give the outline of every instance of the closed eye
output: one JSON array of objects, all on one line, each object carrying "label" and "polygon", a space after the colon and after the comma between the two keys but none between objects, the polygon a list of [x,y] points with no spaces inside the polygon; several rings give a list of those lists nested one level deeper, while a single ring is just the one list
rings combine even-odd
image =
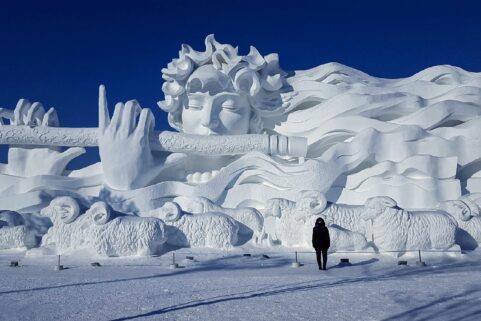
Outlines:
[{"label": "closed eye", "polygon": [[237,110],[237,107],[235,103],[233,103],[235,102],[231,100],[227,100],[223,102],[221,106],[222,106],[222,108],[235,110],[236,108]]},{"label": "closed eye", "polygon": [[200,110],[202,109],[202,105],[193,103],[189,103],[188,106],[189,109]]}]

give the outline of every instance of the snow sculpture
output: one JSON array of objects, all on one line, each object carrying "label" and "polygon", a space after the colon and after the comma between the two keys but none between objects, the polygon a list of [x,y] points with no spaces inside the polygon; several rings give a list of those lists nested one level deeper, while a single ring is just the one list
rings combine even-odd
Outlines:
[{"label": "snow sculpture", "polygon": [[458,225],[458,229],[456,237],[456,243],[460,245],[462,249],[465,249],[469,250],[477,248],[481,242],[481,211],[478,205],[468,198],[464,197],[457,200],[447,201],[440,204],[439,208],[452,215],[456,220]]},{"label": "snow sculpture", "polygon": [[22,216],[18,213],[13,211],[4,211],[0,212],[0,221],[4,222],[6,224],[3,226],[8,226],[12,227],[13,226],[24,225],[24,221]]},{"label": "snow sculpture", "polygon": [[33,236],[23,224],[19,226],[6,226],[0,227],[0,249],[6,249],[27,248],[31,248],[37,245],[34,234]]},{"label": "snow sculpture", "polygon": [[231,248],[238,243],[239,226],[235,220],[228,216],[220,213],[212,212],[207,212],[199,214],[191,214],[183,212],[179,206],[173,202],[167,202],[160,208],[151,212],[150,215],[166,221],[168,238],[167,243],[175,246],[188,247],[205,247],[227,249]]},{"label": "snow sculpture", "polygon": [[30,233],[24,224],[24,220],[20,214],[12,211],[4,211],[0,213],[0,249],[21,248],[27,248],[36,246],[35,235]]},{"label": "snow sculpture", "polygon": [[369,245],[364,235],[360,233],[354,232],[337,225],[333,224],[329,226],[329,228],[331,243],[330,251],[366,251],[375,252],[371,245]]},{"label": "snow sculpture", "polygon": [[326,202],[325,197],[320,193],[313,191],[305,191],[300,199],[296,202],[285,199],[281,199],[277,198],[268,200],[264,212],[267,231],[271,241],[278,242],[284,246],[291,247],[305,247],[310,245],[313,223],[319,214],[325,208]]},{"label": "snow sculpture", "polygon": [[52,200],[51,204],[42,210],[41,214],[49,217],[53,221],[53,225],[42,239],[42,246],[46,248],[52,248],[59,254],[77,251],[83,251],[95,255],[113,256],[148,255],[159,253],[166,240],[165,228],[163,222],[155,218],[142,218],[131,216],[121,216],[109,221],[110,211],[108,205],[103,202],[94,203],[84,214],[80,214],[78,201],[70,197],[59,197]]},{"label": "snow sculpture", "polygon": [[243,208],[225,208],[217,205],[205,198],[199,197],[194,198],[184,197],[176,197],[173,201],[179,205],[184,212],[195,214],[214,212],[223,213],[233,218],[239,226],[239,235],[240,239],[252,240],[254,244],[259,243],[262,239],[263,235],[262,235],[264,224],[264,219],[261,213],[259,213],[256,209],[247,207]]},{"label": "snow sculpture", "polygon": [[336,242],[332,242],[332,250],[346,250],[359,251],[366,250],[371,247],[368,242],[372,237],[371,227],[369,223],[365,221],[362,217],[366,211],[365,205],[357,205],[335,204],[328,201],[326,208],[320,215],[326,222],[330,228],[331,238],[340,240]]},{"label": "snow sculpture", "polygon": [[[68,163],[73,159],[85,152],[84,148],[74,147],[62,152],[57,148],[38,148],[23,146],[10,146],[8,153],[8,162],[4,169],[4,173],[9,175],[25,177],[40,175],[62,175]],[[16,108],[13,112],[0,108],[0,127],[3,127],[3,123],[2,118],[7,118],[14,127],[18,126],[20,127],[25,126],[42,128],[59,126],[59,122],[55,108],[50,108],[46,113],[42,104],[38,102],[32,103],[25,99],[20,99],[17,104]]]},{"label": "snow sculpture", "polygon": [[359,233],[366,236],[369,234],[369,225],[366,221],[362,219],[362,215],[365,213],[366,209],[364,205],[355,205],[335,204],[328,201],[326,208],[320,215],[325,220],[328,225],[336,225],[353,232]]},{"label": "snow sculpture", "polygon": [[23,248],[32,248],[38,246],[41,237],[51,225],[48,220],[42,220],[42,219],[27,213],[22,214],[12,211],[0,211],[0,249]]},{"label": "snow sculpture", "polygon": [[[272,241],[278,241],[284,246],[311,247],[312,230],[315,220],[320,216],[325,218],[330,232],[331,242],[331,250],[361,251],[369,248],[368,242],[362,233],[358,232],[357,229],[350,230],[338,224],[337,220],[330,216],[326,216],[326,208],[327,202],[325,196],[315,191],[305,191],[297,202],[293,202],[285,199],[272,199],[267,202],[267,206],[265,210],[266,220],[266,224],[275,226],[266,226],[266,230],[270,232],[268,238]],[[275,218],[273,222],[268,218]],[[337,212],[335,216],[339,216]]]},{"label": "snow sculpture", "polygon": [[[408,249],[412,246],[446,248],[451,244],[452,224],[439,230],[436,224],[429,225],[429,240],[417,238],[422,223],[445,220],[447,214],[440,210],[420,215],[424,211],[435,208],[442,203],[475,244],[477,215],[464,222],[464,213],[446,202],[481,192],[481,73],[468,72],[453,66],[434,66],[405,79],[376,78],[337,63],[329,63],[304,71],[285,71],[280,67],[278,54],[262,55],[253,47],[243,56],[232,45],[219,43],[210,34],[205,40],[205,51],[197,51],[183,44],[178,57],[162,70],[164,100],[158,106],[168,114],[169,125],[179,132],[156,132],[153,114],[134,100],[116,104],[111,119],[104,85],[99,90],[99,128],[60,128],[55,109],[45,110],[41,104],[20,100],[14,110],[0,109],[0,144],[10,144],[8,164],[0,164],[0,209],[37,214],[45,206],[65,217],[55,218],[52,232],[45,239],[54,238],[60,250],[83,247],[78,238],[71,239],[80,221],[88,222],[91,233],[85,247],[104,254],[152,252],[152,248],[128,247],[126,242],[137,242],[129,236],[122,240],[116,238],[115,230],[137,235],[139,226],[147,225],[149,242],[163,243],[153,237],[164,226],[156,220],[139,220],[138,216],[163,216],[175,235],[170,242],[184,246],[230,247],[250,241],[257,245],[270,236],[272,243],[287,246],[310,246],[311,220],[320,215],[328,219],[337,248],[363,249],[371,239],[380,248]],[[81,169],[66,171],[67,164],[87,147],[98,145],[101,162]],[[362,204],[379,196],[395,199],[404,210],[389,207],[390,201],[376,215]],[[68,195],[91,207],[87,214],[75,209],[63,198],[66,209],[50,203],[54,198]],[[220,238],[207,241],[198,240],[195,233],[208,234],[209,229]],[[105,231],[105,246],[99,250],[98,239]],[[412,217],[411,224],[407,231],[404,219]],[[373,214],[372,223],[360,219]],[[320,195],[328,199],[323,210]],[[183,209],[176,212],[168,202]],[[91,205],[99,200],[107,206]],[[389,219],[388,212],[398,213]],[[11,120],[7,126],[2,118]],[[213,227],[218,220],[219,231]],[[72,147],[64,152],[60,147]],[[393,223],[382,227],[384,221]]]},{"label": "snow sculpture", "polygon": [[366,210],[361,217],[366,220],[373,220],[373,228],[372,230],[374,242],[380,250],[393,251],[428,249],[448,249],[454,247],[457,228],[457,222],[448,214],[442,211],[432,212],[410,212],[397,207],[397,203],[392,199],[388,197],[377,197],[368,199],[365,205]]}]

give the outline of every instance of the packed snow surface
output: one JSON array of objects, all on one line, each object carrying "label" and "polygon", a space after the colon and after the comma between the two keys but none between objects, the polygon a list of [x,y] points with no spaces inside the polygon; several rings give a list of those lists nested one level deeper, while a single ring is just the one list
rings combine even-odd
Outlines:
[{"label": "packed snow surface", "polygon": [[[55,272],[56,256],[24,256],[23,252],[0,252],[0,320],[204,320],[217,321],[240,320],[313,320],[481,320],[481,251],[475,251],[468,254],[455,254],[423,253],[423,260],[427,263],[426,267],[416,267],[417,254],[403,257],[409,266],[398,266],[396,258],[373,254],[336,254],[330,256],[327,271],[318,271],[313,253],[299,253],[299,259],[304,265],[299,268],[292,268],[293,253],[280,252],[268,253],[270,258],[263,258],[260,252],[252,252],[252,257],[244,257],[241,252],[216,252],[210,249],[200,250],[193,254],[184,250],[176,251],[176,261],[182,267],[172,270],[168,268],[172,258],[170,253],[160,257],[96,259],[102,267],[89,266],[94,260],[76,256],[62,256],[61,261],[68,269]],[[350,257],[352,266],[341,267],[337,264],[342,257]],[[21,268],[8,267],[11,260],[19,260]],[[185,256],[193,256],[195,260],[188,260]]]}]

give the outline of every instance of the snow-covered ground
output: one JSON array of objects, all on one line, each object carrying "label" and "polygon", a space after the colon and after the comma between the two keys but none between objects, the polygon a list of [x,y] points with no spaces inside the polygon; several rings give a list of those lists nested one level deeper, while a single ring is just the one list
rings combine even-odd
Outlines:
[{"label": "snow-covered ground", "polygon": [[[410,266],[397,266],[397,258],[373,254],[331,254],[327,271],[318,271],[313,254],[300,254],[299,259],[304,265],[299,268],[291,268],[293,255],[289,253],[269,253],[269,258],[263,258],[260,251],[253,253],[251,257],[245,257],[240,253],[213,253],[194,254],[195,261],[185,259],[188,249],[175,252],[180,268],[173,270],[168,268],[172,258],[170,253],[160,257],[92,259],[77,257],[62,257],[62,264],[69,268],[62,271],[55,271],[56,256],[26,256],[21,252],[0,252],[0,320],[226,320],[477,320],[481,320],[481,251],[452,255],[440,254],[422,255],[427,267],[416,267],[417,256],[404,257]],[[353,265],[346,267],[336,265],[341,257],[349,257]],[[11,260],[20,260],[21,267],[12,269],[8,266]],[[102,267],[91,267],[90,262],[101,262]]]}]

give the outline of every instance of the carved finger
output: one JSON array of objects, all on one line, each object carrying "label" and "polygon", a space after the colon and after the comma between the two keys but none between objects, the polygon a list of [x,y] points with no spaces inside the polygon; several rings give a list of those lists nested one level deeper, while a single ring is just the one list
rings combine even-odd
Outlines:
[{"label": "carved finger", "polygon": [[111,122],[109,127],[114,129],[118,129],[121,121],[122,112],[124,107],[124,104],[120,102],[115,105],[115,107],[114,112],[112,117]]},{"label": "carved finger", "polygon": [[13,118],[13,112],[9,111],[11,110],[5,109],[0,107],[0,125],[4,125],[3,119],[9,119],[11,121]]},{"label": "carved finger", "polygon": [[14,111],[14,118],[12,122],[13,125],[25,125],[25,119],[31,104],[27,99],[20,99],[17,104]]},{"label": "carved finger", "polygon": [[152,112],[149,108],[143,108],[141,112],[139,117],[139,121],[136,130],[136,134],[149,137],[148,136],[153,129],[154,129],[155,123],[155,119]]},{"label": "carved finger", "polygon": [[10,122],[11,124],[14,119],[14,112],[11,110],[3,108],[0,108],[0,124],[4,124],[3,121],[3,119],[8,119]]},{"label": "carved finger", "polygon": [[32,104],[28,110],[25,122],[26,125],[33,126],[37,126],[42,125],[43,119],[44,113],[45,115],[45,110],[43,106],[40,102],[36,102]]},{"label": "carved finger", "polygon": [[56,110],[52,107],[43,115],[42,126],[54,127],[58,127],[59,125],[59,121],[58,116]]},{"label": "carved finger", "polygon": [[110,123],[110,119],[106,94],[106,89],[104,85],[100,85],[99,88],[99,103],[98,101],[99,107],[99,129],[103,131]]},{"label": "carved finger", "polygon": [[119,129],[122,133],[126,135],[130,135],[133,131],[135,128],[137,116],[141,113],[141,108],[136,100],[129,100],[125,105],[122,115],[122,120]]}]

